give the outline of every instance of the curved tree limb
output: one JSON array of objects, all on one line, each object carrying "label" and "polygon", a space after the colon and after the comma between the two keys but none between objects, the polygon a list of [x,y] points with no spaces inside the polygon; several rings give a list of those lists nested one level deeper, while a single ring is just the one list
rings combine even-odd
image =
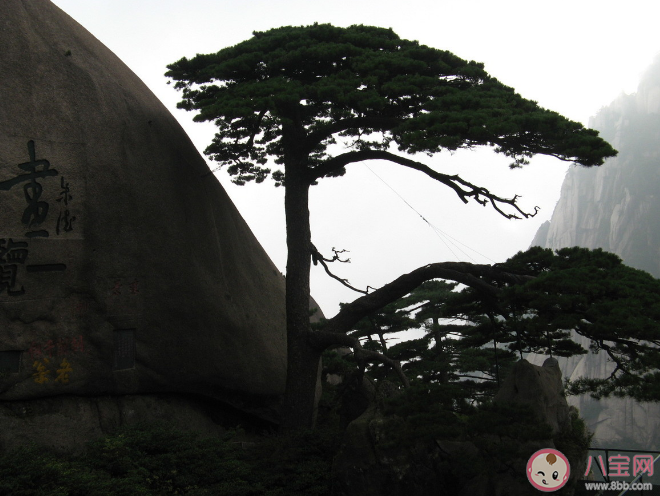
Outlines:
[{"label": "curved tree limb", "polygon": [[419,171],[451,188],[464,203],[468,203],[470,198],[482,205],[491,204],[495,210],[507,219],[520,219],[520,215],[504,212],[499,205],[508,205],[517,211],[522,217],[527,218],[535,216],[539,209],[535,207],[533,213],[524,212],[516,203],[520,196],[516,195],[512,198],[502,198],[492,193],[487,189],[473,184],[464,180],[458,175],[450,175],[437,172],[423,163],[382,150],[350,151],[327,160],[321,165],[311,170],[308,176],[311,183],[344,167],[348,164],[368,160],[386,160]]},{"label": "curved tree limb", "polygon": [[499,268],[488,265],[473,264],[465,262],[443,262],[427,265],[419,268],[398,278],[382,287],[346,305],[333,317],[325,322],[324,330],[333,333],[344,333],[350,331],[357,322],[371,313],[400,298],[409,293],[426,280],[435,279],[448,279],[464,284],[484,293],[491,297],[497,297],[502,290],[481,278],[485,278],[508,283],[523,283],[535,278],[531,276],[524,276],[507,272]]},{"label": "curved tree limb", "polygon": [[[400,277],[380,288],[346,305],[332,318],[324,322],[323,330],[309,331],[308,338],[311,346],[320,351],[332,346],[348,346],[354,349],[357,358],[381,362],[392,367],[399,376],[403,384],[407,387],[409,382],[398,361],[393,360],[379,353],[362,348],[358,338],[346,334],[357,322],[371,313],[404,296],[427,280],[439,278],[452,280],[464,284],[482,292],[491,297],[497,297],[502,290],[484,279],[510,283],[523,283],[535,277],[509,273],[495,266],[473,264],[465,262],[444,262],[424,266]],[[316,251],[315,259],[323,263],[325,259]],[[342,280],[333,275],[334,279]]]}]

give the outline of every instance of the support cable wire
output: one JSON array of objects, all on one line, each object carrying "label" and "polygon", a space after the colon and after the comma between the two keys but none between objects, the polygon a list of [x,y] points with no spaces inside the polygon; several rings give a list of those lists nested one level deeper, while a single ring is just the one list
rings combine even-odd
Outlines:
[{"label": "support cable wire", "polygon": [[416,209],[399,193],[381,177],[377,174],[366,164],[367,169],[373,174],[391,190],[411,209],[425,222],[426,222],[436,235],[449,250],[457,261],[461,261],[460,260],[452,248],[443,237],[443,236],[449,239],[456,249],[473,262],[477,263],[471,256],[455,244],[460,244],[493,263],[495,263],[495,261],[446,233],[431,223]]}]

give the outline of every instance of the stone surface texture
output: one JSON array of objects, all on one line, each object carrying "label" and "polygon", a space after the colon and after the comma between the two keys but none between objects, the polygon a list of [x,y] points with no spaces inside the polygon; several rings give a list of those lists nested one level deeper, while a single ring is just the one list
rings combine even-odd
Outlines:
[{"label": "stone surface texture", "polygon": [[609,159],[602,167],[588,168],[573,166],[569,169],[562,187],[561,194],[550,221],[542,226],[533,240],[533,245],[556,249],[573,246],[599,248],[618,254],[626,264],[660,277],[660,195],[657,188],[660,182],[660,63],[660,57],[644,76],[635,94],[622,95],[592,118],[589,125],[596,130],[619,151],[619,156]]},{"label": "stone surface texture", "polygon": [[[649,272],[656,277],[660,277],[660,59],[658,57],[642,78],[636,93],[628,95],[623,94],[608,106],[603,108],[590,122],[590,126],[600,131],[602,137],[610,142],[619,152],[618,156],[609,160],[601,167],[588,169],[574,166],[568,171],[561,190],[561,195],[550,221],[541,226],[531,245],[555,249],[574,246],[589,248],[599,248],[618,254],[627,265]],[[660,450],[660,407],[656,404],[640,404],[631,400],[614,398],[597,401],[587,396],[569,398],[569,403],[579,408],[590,429],[595,432],[593,445],[602,447],[648,449]],[[605,355],[587,355],[559,360],[564,376],[573,379],[583,376],[592,377],[606,377],[613,370]],[[539,364],[546,358],[529,356],[529,361]],[[588,343],[575,334],[573,338],[588,349]]]},{"label": "stone surface texture", "polygon": [[521,404],[528,405],[540,420],[550,425],[554,434],[566,429],[569,422],[569,406],[563,394],[562,374],[556,359],[548,357],[541,367],[533,365],[525,360],[517,362],[511,373],[503,383],[493,401],[505,404]]},{"label": "stone surface texture", "polygon": [[[284,392],[286,367],[286,340],[283,277],[272,263],[204,161],[173,117],[149,90],[112,52],[48,0],[4,0],[0,5],[0,231],[0,402],[62,397],[172,393],[198,394],[239,406],[265,404]],[[81,404],[75,399],[63,412]]]}]

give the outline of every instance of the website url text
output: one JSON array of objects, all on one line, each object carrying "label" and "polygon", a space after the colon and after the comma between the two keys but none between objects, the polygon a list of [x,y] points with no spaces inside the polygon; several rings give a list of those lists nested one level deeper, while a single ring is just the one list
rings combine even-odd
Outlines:
[{"label": "website url text", "polygon": [[653,483],[630,483],[622,481],[610,481],[612,482],[585,483],[585,489],[590,490],[618,490],[649,491],[653,489]]}]

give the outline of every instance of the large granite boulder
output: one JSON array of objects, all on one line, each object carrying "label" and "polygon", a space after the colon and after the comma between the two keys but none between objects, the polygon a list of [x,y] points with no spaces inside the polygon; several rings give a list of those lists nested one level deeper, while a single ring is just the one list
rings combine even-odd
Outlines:
[{"label": "large granite boulder", "polygon": [[0,401],[25,401],[39,398],[167,393],[192,393],[242,406],[265,404],[284,391],[286,367],[284,281],[177,122],[151,92],[115,55],[48,0],[3,0],[0,9],[0,271]]}]

